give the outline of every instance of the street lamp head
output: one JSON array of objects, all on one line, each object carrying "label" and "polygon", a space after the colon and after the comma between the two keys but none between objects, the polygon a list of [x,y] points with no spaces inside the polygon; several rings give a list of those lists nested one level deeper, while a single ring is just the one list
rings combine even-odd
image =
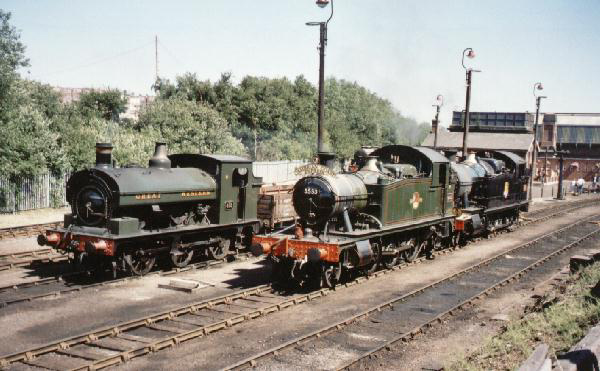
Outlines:
[{"label": "street lamp head", "polygon": [[536,82],[534,85],[533,93],[535,97],[537,97],[536,93],[536,89],[538,91],[540,91],[544,89],[542,83],[540,82]]},{"label": "street lamp head", "polygon": [[466,48],[463,52],[462,57],[462,61],[461,61],[463,68],[467,68],[464,63],[464,59],[466,55],[469,59],[471,59],[475,58],[476,55],[473,49],[471,48]]},{"label": "street lamp head", "polygon": [[317,0],[316,3],[320,8],[322,8],[326,7],[329,3],[331,1],[327,0]]}]

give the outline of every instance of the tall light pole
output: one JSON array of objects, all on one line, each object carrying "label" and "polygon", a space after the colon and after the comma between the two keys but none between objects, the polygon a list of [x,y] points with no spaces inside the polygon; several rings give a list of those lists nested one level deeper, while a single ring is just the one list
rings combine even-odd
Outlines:
[{"label": "tall light pole", "polygon": [[436,115],[434,120],[432,120],[432,130],[434,134],[434,138],[433,149],[436,150],[437,148],[438,131],[439,123],[439,119],[440,109],[443,105],[443,96],[439,93],[436,98],[436,104],[435,104],[431,106],[436,107]]},{"label": "tall light pole", "polygon": [[324,142],[324,88],[325,49],[327,42],[327,27],[329,22],[333,16],[333,0],[317,0],[316,3],[319,7],[324,8],[331,2],[331,13],[326,22],[309,22],[305,25],[312,26],[319,26],[320,31],[319,56],[319,75],[318,108],[317,150],[320,164],[326,165],[329,161],[333,160],[334,154],[326,152]]},{"label": "tall light pole", "polygon": [[466,67],[464,63],[465,56],[471,59],[475,57],[475,51],[471,48],[466,48],[462,54],[462,60],[461,62],[463,67],[466,71],[466,92],[465,115],[464,123],[463,146],[463,159],[466,159],[468,155],[468,139],[470,119],[470,102],[471,92],[472,72],[482,72],[479,70],[475,70],[469,67]]},{"label": "tall light pole", "polygon": [[533,94],[536,99],[536,114],[533,133],[534,133],[533,145],[532,160],[531,169],[531,173],[529,181],[529,200],[532,200],[533,186],[533,179],[536,173],[537,150],[538,144],[538,140],[537,136],[539,116],[540,105],[541,99],[548,98],[545,96],[537,95],[535,91],[539,91],[543,90],[543,86],[541,82],[536,82],[533,87]]}]

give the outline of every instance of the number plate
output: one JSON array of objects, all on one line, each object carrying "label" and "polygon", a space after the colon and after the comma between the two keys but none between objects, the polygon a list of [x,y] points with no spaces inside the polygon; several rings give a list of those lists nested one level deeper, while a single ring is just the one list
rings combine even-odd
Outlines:
[{"label": "number plate", "polygon": [[308,187],[304,189],[304,194],[307,195],[318,195],[319,193],[319,189],[317,188]]}]

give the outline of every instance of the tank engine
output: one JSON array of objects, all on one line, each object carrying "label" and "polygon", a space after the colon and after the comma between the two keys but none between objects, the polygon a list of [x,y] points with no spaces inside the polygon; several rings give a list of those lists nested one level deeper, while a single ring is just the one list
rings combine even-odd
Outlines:
[{"label": "tank engine", "polygon": [[374,151],[367,158],[362,168],[354,173],[335,174],[324,168],[322,174],[308,175],[296,183],[293,193],[293,203],[300,220],[294,235],[254,236],[252,250],[256,254],[269,254],[274,262],[274,272],[277,280],[293,278],[303,282],[310,282],[332,286],[339,280],[344,272],[375,271],[381,263],[390,266],[397,264],[403,259],[414,260],[422,250],[429,250],[442,245],[442,240],[451,238],[452,230],[454,189],[450,181],[449,160],[431,149],[419,147],[399,146],[387,146]]},{"label": "tank engine", "polygon": [[524,159],[514,153],[503,151],[492,151],[486,152],[472,153],[465,161],[458,163],[452,162],[451,167],[456,179],[456,203],[460,210],[460,214],[455,223],[457,230],[470,235],[480,233],[492,233],[498,230],[512,225],[517,222],[520,211],[528,208],[527,192],[528,176],[526,172]]},{"label": "tank engine", "polygon": [[105,143],[96,144],[96,167],[75,172],[67,183],[66,195],[73,212],[65,216],[64,228],[49,230],[38,238],[38,242],[72,254],[76,264],[97,266],[107,262],[115,272],[120,268],[129,270],[135,274],[145,274],[151,269],[159,255],[169,255],[174,266],[182,267],[188,264],[194,254],[203,253],[215,259],[223,259],[233,247],[242,248],[258,230],[259,224],[256,216],[257,196],[262,179],[253,177],[251,161],[233,156],[189,154],[178,154],[167,156],[166,143],[158,142],[148,167],[114,167],[112,161],[112,145]]},{"label": "tank engine", "polygon": [[252,251],[255,255],[268,254],[273,262],[273,272],[276,280],[296,280],[302,283],[332,286],[339,281],[344,273],[372,272],[382,265],[390,267],[402,261],[413,261],[422,253],[430,254],[433,250],[455,245],[475,234],[495,231],[517,222],[519,211],[527,206],[525,163],[520,157],[508,152],[474,155],[462,163],[452,162],[439,153],[428,148],[393,145],[380,148],[369,153],[357,152],[360,156],[354,163],[363,165],[357,172],[335,174],[323,167],[321,173],[307,176],[296,182],[293,193],[293,203],[300,220],[293,235],[281,234],[253,237]]}]

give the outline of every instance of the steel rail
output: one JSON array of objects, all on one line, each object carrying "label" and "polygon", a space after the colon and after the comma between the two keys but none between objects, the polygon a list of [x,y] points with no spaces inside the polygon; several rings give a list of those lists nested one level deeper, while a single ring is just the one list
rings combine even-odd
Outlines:
[{"label": "steel rail", "polygon": [[5,239],[9,239],[21,237],[27,237],[35,235],[44,231],[45,229],[59,227],[64,222],[60,221],[55,222],[43,223],[12,227],[0,228],[0,241]]},{"label": "steel rail", "polygon": [[[371,279],[382,277],[388,273],[396,271],[403,266],[397,266],[390,269],[376,272],[370,276],[361,277],[332,289],[325,288],[308,293],[298,294],[291,297],[280,296],[271,286],[265,285],[239,291],[214,299],[206,300],[157,314],[92,331],[88,333],[56,341],[46,345],[0,358],[0,368],[19,361],[29,365],[43,365],[39,359],[45,354],[52,353],[67,355],[81,360],[86,364],[74,369],[96,369],[119,364],[136,357],[174,346],[182,342],[209,334],[255,318],[312,300],[326,296],[335,290],[357,285]],[[108,337],[115,338],[122,336],[131,341],[132,337],[124,333],[142,327],[173,334],[159,339],[146,339],[142,345],[124,350],[110,356],[97,359],[90,357],[83,357],[68,352],[73,346],[82,345],[103,348],[100,344],[94,343]],[[198,325],[187,331],[179,331],[173,328],[173,322],[187,322],[178,317],[188,315],[212,318],[214,322]],[[508,251],[504,251],[496,256],[496,258],[519,248],[523,248],[582,224],[598,216],[591,216],[585,219],[538,237]],[[260,298],[251,298],[250,295],[271,295],[270,300],[265,301]],[[248,302],[265,304],[258,307],[248,306]],[[484,265],[494,258],[490,258],[472,267]],[[438,254],[446,254],[449,250],[441,250]],[[216,319],[207,315],[208,312],[212,315],[218,314]],[[445,280],[460,274],[460,272],[445,278]],[[221,304],[225,308],[215,308]],[[231,310],[233,306],[241,309]],[[188,321],[187,325],[194,325]],[[206,311],[202,314],[197,312]]]},{"label": "steel rail", "polygon": [[[592,216],[556,231],[551,232],[506,251],[504,251],[460,271],[451,274],[427,285],[396,297],[336,323],[301,336],[226,367],[221,370],[238,370],[257,366],[258,362],[274,356],[281,355],[283,351],[296,346],[303,345],[333,332],[340,331],[350,325],[366,318],[387,308],[393,308],[393,305],[423,293],[455,278],[482,268],[512,252],[518,250],[525,249],[550,237],[558,235],[579,225],[589,223],[589,220],[598,216]],[[444,316],[460,309],[473,300],[484,296],[496,288],[503,286],[521,276],[530,270],[542,264],[553,257],[575,246],[599,233],[600,228],[596,228],[594,231],[587,233],[573,242],[567,244],[529,265],[525,268],[496,283],[475,295],[436,316],[432,319],[420,325],[405,333],[399,335],[393,339],[376,348],[363,353],[358,357],[338,368],[343,369],[347,368],[364,358],[401,340],[405,341],[420,332],[422,328],[430,324],[441,321]]]},{"label": "steel rail", "polygon": [[[10,270],[14,268],[28,266],[34,264],[51,263],[68,260],[67,256],[56,252],[52,249],[40,249],[38,250],[33,250],[21,253],[13,253],[0,256],[0,271]],[[25,258],[24,260],[20,260],[21,258]]]},{"label": "steel rail", "polygon": [[[547,214],[535,219],[527,219],[519,223],[519,226],[523,226],[544,221],[556,216],[565,214],[578,209],[588,206],[590,201],[594,203],[600,202],[600,198],[596,199],[576,201],[569,204],[540,209],[535,211],[536,214]],[[79,271],[48,278],[44,278],[34,281],[29,281],[24,283],[5,286],[0,286],[0,293],[11,289],[15,290],[39,286],[43,284],[48,284],[62,281],[64,277],[85,273],[85,271]],[[54,250],[50,249],[41,249],[18,253],[13,253],[0,255],[0,260],[5,257],[21,256]],[[28,265],[26,262],[20,262],[2,266],[0,261],[0,271]],[[55,291],[51,293],[33,296],[30,298],[32,299],[58,295],[61,293]],[[56,258],[44,260],[53,262],[67,260],[66,256],[57,255]],[[27,301],[30,299],[24,298],[25,299],[8,302],[4,302],[0,301],[0,307],[17,302]],[[80,289],[76,290],[72,289],[64,292],[75,291],[80,291]],[[564,209],[564,206],[574,206],[568,209]],[[116,282],[114,280],[109,283]],[[494,233],[502,232],[500,231]],[[37,260],[32,260],[32,262]]]},{"label": "steel rail", "polygon": [[[194,263],[182,268],[175,268],[168,270],[163,270],[153,271],[143,276],[129,276],[73,287],[68,287],[61,289],[33,295],[8,299],[5,300],[1,298],[2,294],[9,294],[17,292],[24,289],[55,283],[64,282],[67,277],[82,275],[88,273],[87,271],[79,271],[34,281],[0,287],[0,308],[13,304],[24,302],[29,302],[37,299],[60,296],[64,294],[79,292],[92,288],[94,288],[141,279],[150,276],[169,276],[181,273],[184,273],[196,270],[203,270],[223,265],[228,262],[227,257],[219,260],[212,260]],[[254,258],[250,252],[232,254],[236,261],[244,261]]]},{"label": "steel rail", "polygon": [[441,323],[446,316],[455,314],[454,312],[461,310],[474,301],[483,298],[499,288],[505,286],[513,281],[517,280],[528,272],[545,263],[552,258],[565,252],[575,246],[597,234],[600,229],[589,233],[589,234],[547,255],[508,277],[490,287],[489,287],[477,294],[473,295],[450,309],[440,313],[432,319],[428,321],[416,326],[411,330],[399,335],[395,338],[388,341],[384,344],[365,352],[358,357],[337,368],[337,370],[342,370],[347,369],[360,361],[381,350],[390,348],[391,346],[400,341],[406,342],[413,339],[416,335],[422,332],[424,328],[429,327],[436,323]]}]

